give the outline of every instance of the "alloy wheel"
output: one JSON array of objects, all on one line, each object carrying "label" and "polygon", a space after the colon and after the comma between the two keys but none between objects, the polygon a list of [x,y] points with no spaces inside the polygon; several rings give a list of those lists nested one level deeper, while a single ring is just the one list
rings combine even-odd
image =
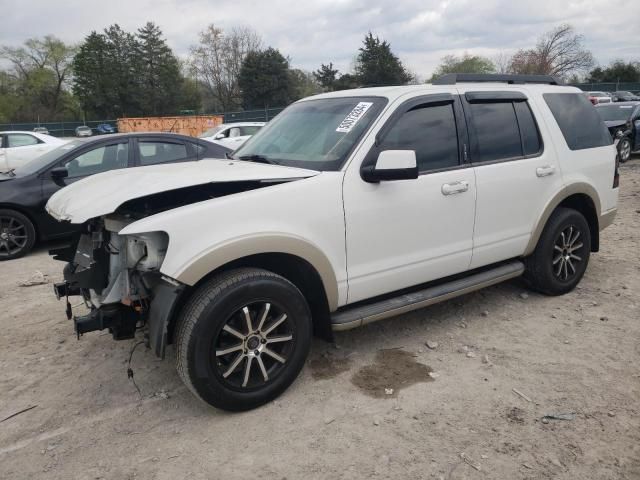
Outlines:
[{"label": "alloy wheel", "polygon": [[562,281],[569,281],[578,271],[578,265],[583,261],[584,255],[583,256],[584,243],[580,240],[582,233],[577,227],[571,225],[562,230],[555,241],[552,261],[552,265],[554,276]]},{"label": "alloy wheel", "polygon": [[285,367],[289,356],[293,349],[295,340],[293,326],[286,311],[270,302],[256,302],[244,306],[233,313],[227,320],[214,342],[214,366],[216,372],[223,382],[232,388],[244,391],[259,389],[274,380]]},{"label": "alloy wheel", "polygon": [[624,139],[621,143],[619,152],[621,161],[626,161],[630,158],[631,152],[631,144],[629,140],[628,139]]},{"label": "alloy wheel", "polygon": [[14,255],[18,253],[26,247],[28,240],[27,229],[26,225],[16,218],[12,216],[0,216],[0,257]]}]

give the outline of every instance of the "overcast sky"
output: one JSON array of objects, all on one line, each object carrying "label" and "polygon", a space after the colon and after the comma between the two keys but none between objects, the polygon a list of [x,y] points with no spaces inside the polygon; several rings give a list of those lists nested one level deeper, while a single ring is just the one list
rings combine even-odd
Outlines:
[{"label": "overcast sky", "polygon": [[607,65],[612,59],[640,60],[640,0],[579,0],[573,1],[553,0],[314,0],[119,0],[0,0],[0,45],[18,45],[28,38],[52,34],[68,42],[79,42],[93,30],[100,30],[115,22],[131,32],[150,20],[161,27],[170,45],[179,56],[187,56],[190,45],[197,41],[197,33],[211,22],[223,28],[242,25],[249,26],[261,34],[265,44],[275,47],[290,58],[294,67],[315,70],[322,63],[332,62],[343,72],[348,71],[364,35],[369,30],[391,43],[393,50],[411,71],[423,78],[430,76],[443,55],[467,52],[491,57],[499,53],[533,45],[540,34],[563,22],[571,23],[584,37],[586,45],[593,53],[598,63]]}]

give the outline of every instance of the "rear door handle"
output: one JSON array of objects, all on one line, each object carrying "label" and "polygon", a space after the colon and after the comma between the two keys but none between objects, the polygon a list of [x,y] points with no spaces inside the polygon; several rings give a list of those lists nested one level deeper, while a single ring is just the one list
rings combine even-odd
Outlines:
[{"label": "rear door handle", "polygon": [[539,177],[543,177],[547,176],[552,175],[555,173],[555,167],[550,165],[547,165],[542,167],[538,167],[536,170],[536,175]]},{"label": "rear door handle", "polygon": [[469,183],[466,181],[459,181],[455,182],[443,184],[441,190],[443,195],[451,195],[461,193],[468,191],[469,187]]}]

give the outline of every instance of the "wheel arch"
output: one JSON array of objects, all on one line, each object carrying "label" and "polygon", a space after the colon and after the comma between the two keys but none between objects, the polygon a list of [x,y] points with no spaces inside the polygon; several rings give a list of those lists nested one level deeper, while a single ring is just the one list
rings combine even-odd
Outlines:
[{"label": "wheel arch", "polygon": [[178,275],[175,279],[190,286],[180,295],[174,314],[169,320],[168,329],[168,343],[172,343],[176,322],[179,317],[182,307],[197,288],[213,276],[222,272],[242,267],[262,268],[282,276],[294,284],[307,300],[312,314],[314,334],[328,341],[333,339],[331,326],[330,313],[338,307],[338,289],[335,274],[328,260],[320,250],[308,244],[301,244],[299,240],[290,241],[274,238],[262,243],[263,247],[278,245],[281,248],[274,248],[261,251],[258,247],[250,248],[246,245],[230,244],[225,248],[217,249],[192,264]]},{"label": "wheel arch", "polygon": [[571,208],[580,212],[586,219],[590,229],[591,243],[591,251],[595,252],[599,251],[599,220],[601,212],[601,205],[599,197],[594,187],[586,183],[578,183],[566,186],[552,198],[537,221],[526,249],[524,256],[532,254],[535,249],[546,224],[554,211],[559,207],[564,207]]}]

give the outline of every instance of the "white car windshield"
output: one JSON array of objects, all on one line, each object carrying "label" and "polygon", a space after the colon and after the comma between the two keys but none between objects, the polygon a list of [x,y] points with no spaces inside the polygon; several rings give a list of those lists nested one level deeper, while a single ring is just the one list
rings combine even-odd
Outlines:
[{"label": "white car windshield", "polygon": [[277,116],[234,153],[233,158],[319,170],[339,170],[353,148],[378,115],[386,103],[386,99],[375,97],[343,97],[302,101],[292,105]]},{"label": "white car windshield", "polygon": [[224,128],[223,126],[218,126],[207,130],[203,133],[199,135],[199,138],[206,138],[214,136]]}]

